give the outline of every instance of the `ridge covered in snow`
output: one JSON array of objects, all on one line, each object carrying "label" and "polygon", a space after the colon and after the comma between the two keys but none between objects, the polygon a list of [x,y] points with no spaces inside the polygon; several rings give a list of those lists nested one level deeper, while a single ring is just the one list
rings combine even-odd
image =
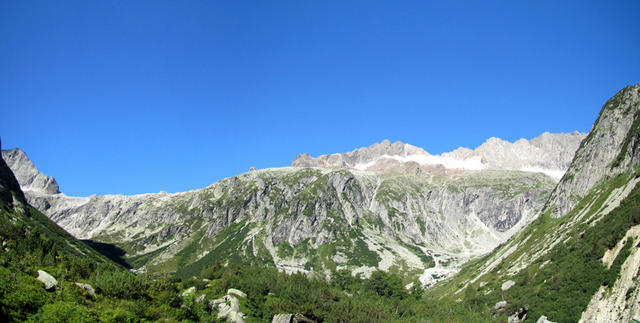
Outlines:
[{"label": "ridge covered in snow", "polygon": [[412,173],[431,173],[445,175],[458,174],[464,172],[491,169],[518,170],[528,172],[543,173],[558,181],[563,175],[569,166],[575,152],[586,134],[578,132],[553,134],[546,132],[532,140],[521,139],[512,143],[495,137],[488,140],[474,150],[462,147],[450,152],[437,155],[433,155],[421,148],[400,142],[392,143],[386,140],[368,147],[357,149],[351,152],[326,155],[322,155],[315,158],[305,154],[300,155],[293,161],[292,166],[303,167],[338,168],[346,168],[362,171]]}]

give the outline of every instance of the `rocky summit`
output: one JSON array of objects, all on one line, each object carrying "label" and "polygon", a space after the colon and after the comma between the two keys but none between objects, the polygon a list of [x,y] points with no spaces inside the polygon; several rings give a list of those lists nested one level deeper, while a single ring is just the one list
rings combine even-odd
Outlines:
[{"label": "rocky summit", "polygon": [[340,168],[388,173],[418,174],[425,173],[444,175],[459,174],[465,172],[488,169],[503,170],[517,170],[529,172],[541,172],[557,180],[561,178],[571,163],[574,154],[586,134],[578,132],[553,134],[547,132],[531,140],[521,139],[513,143],[497,138],[491,138],[474,150],[462,147],[450,152],[437,155],[433,155],[421,148],[399,142],[392,143],[386,140],[368,147],[357,149],[351,152],[326,155],[319,156],[315,158],[305,154],[300,155],[293,161],[292,166],[303,167]]}]

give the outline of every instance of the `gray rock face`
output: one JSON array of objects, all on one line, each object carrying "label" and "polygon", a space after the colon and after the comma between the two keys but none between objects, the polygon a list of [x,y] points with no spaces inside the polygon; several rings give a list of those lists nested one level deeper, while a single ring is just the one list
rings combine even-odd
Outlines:
[{"label": "gray rock face", "polygon": [[16,148],[17,149],[6,150],[2,150],[2,157],[11,169],[16,177],[23,191],[30,191],[41,192],[47,194],[54,194],[59,193],[59,188],[56,180],[52,177],[47,176],[39,172],[36,167],[23,151]]},{"label": "gray rock face", "polygon": [[[234,227],[239,240],[232,250],[216,250],[230,258],[233,252],[250,262],[255,261],[270,263],[285,271],[306,271],[325,272],[326,268],[313,266],[327,261],[352,269],[353,273],[366,275],[377,268],[386,270],[395,264],[414,270],[432,266],[426,258],[435,262],[438,276],[443,279],[454,273],[459,263],[472,256],[488,252],[531,220],[541,208],[555,182],[546,175],[530,172],[495,170],[483,170],[443,176],[425,173],[409,176],[324,168],[290,168],[256,170],[220,181],[204,189],[174,194],[161,193],[130,196],[115,195],[82,197],[27,191],[28,201],[77,238],[113,243],[126,250],[129,257],[154,252],[145,268],[161,267],[174,257],[188,257],[184,263],[195,263],[220,244],[219,237],[228,235],[227,229]],[[322,246],[336,248],[331,258],[320,261],[314,251]],[[185,248],[194,249],[194,253],[184,256]],[[299,246],[293,254],[285,251]]]},{"label": "gray rock face", "polygon": [[292,323],[293,319],[293,314],[277,314],[273,316],[272,323]]},{"label": "gray rock face", "polygon": [[21,209],[21,211],[26,212],[25,203],[26,203],[26,199],[20,187],[19,183],[14,175],[12,171],[3,158],[0,161],[0,206],[7,205],[7,206]]},{"label": "gray rock face", "polygon": [[573,156],[585,134],[577,132],[552,134],[547,132],[531,140],[521,139],[513,143],[496,138],[491,138],[474,150],[466,148],[459,148],[454,151],[437,155],[432,155],[420,148],[399,142],[391,144],[388,140],[364,148],[360,148],[348,153],[325,155],[314,158],[306,154],[299,155],[293,162],[291,166],[305,167],[342,168],[373,171],[388,173],[401,173],[405,174],[426,173],[439,174],[443,175],[483,169],[518,170],[533,172],[542,172],[558,180],[568,168]]},{"label": "gray rock face", "polygon": [[57,280],[52,276],[46,272],[42,270],[37,270],[38,276],[36,279],[40,281],[44,284],[45,289],[50,290],[57,286]]},{"label": "gray rock face", "polygon": [[548,204],[554,217],[561,217],[571,210],[582,197],[601,180],[626,172],[632,174],[634,167],[640,166],[640,137],[639,133],[640,113],[640,84],[633,86],[629,86],[618,93],[606,103],[597,119],[591,132],[585,139],[575,156],[572,164],[552,194]]}]

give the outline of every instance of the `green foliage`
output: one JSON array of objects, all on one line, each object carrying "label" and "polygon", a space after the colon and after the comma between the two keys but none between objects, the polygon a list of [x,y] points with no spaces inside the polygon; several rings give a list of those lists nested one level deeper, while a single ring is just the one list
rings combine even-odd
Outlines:
[{"label": "green foliage", "polygon": [[90,311],[87,307],[69,302],[55,302],[43,306],[33,320],[37,322],[65,323],[68,322],[95,322],[99,320],[97,313]]},{"label": "green foliage", "polygon": [[102,294],[111,297],[122,299],[136,299],[144,297],[148,297],[144,291],[148,288],[146,283],[142,277],[135,275],[130,272],[125,270],[121,270],[111,267],[103,267],[95,273],[93,281],[97,290]]},{"label": "green foliage", "polygon": [[380,296],[389,297],[394,297],[402,299],[407,297],[407,293],[402,283],[402,278],[395,274],[383,272],[384,271],[377,270],[372,273],[370,278],[365,285],[366,289],[375,293]]}]

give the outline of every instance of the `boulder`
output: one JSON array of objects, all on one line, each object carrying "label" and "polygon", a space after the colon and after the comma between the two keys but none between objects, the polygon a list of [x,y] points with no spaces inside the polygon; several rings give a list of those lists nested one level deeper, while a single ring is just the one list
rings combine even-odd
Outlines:
[{"label": "boulder", "polygon": [[293,314],[277,314],[273,316],[272,323],[292,323],[293,319]]},{"label": "boulder", "polygon": [[229,295],[234,295],[242,298],[246,298],[248,296],[245,293],[237,289],[231,288],[227,291],[228,296]]},{"label": "boulder", "polygon": [[508,319],[508,323],[518,323],[526,321],[528,309],[527,307],[522,307],[511,316]]},{"label": "boulder", "polygon": [[495,304],[494,309],[499,310],[497,309],[501,309],[505,307],[506,307],[507,303],[506,301],[500,301]]},{"label": "boulder", "polygon": [[38,270],[38,275],[37,280],[41,281],[44,285],[46,290],[50,290],[57,286],[57,280],[52,276],[46,272],[42,270]]},{"label": "boulder", "polygon": [[91,285],[84,283],[75,282],[74,284],[84,291],[86,293],[92,296],[96,295],[95,294],[95,291],[93,287]]},{"label": "boulder", "polygon": [[513,281],[511,280],[507,280],[509,281],[504,282],[501,287],[502,291],[506,291],[507,290],[514,286],[516,283]]},{"label": "boulder", "polygon": [[182,297],[185,297],[195,292],[196,288],[194,287],[190,287],[181,294]]},{"label": "boulder", "polygon": [[556,322],[549,321],[546,316],[542,315],[537,321],[536,323],[554,323]]}]

